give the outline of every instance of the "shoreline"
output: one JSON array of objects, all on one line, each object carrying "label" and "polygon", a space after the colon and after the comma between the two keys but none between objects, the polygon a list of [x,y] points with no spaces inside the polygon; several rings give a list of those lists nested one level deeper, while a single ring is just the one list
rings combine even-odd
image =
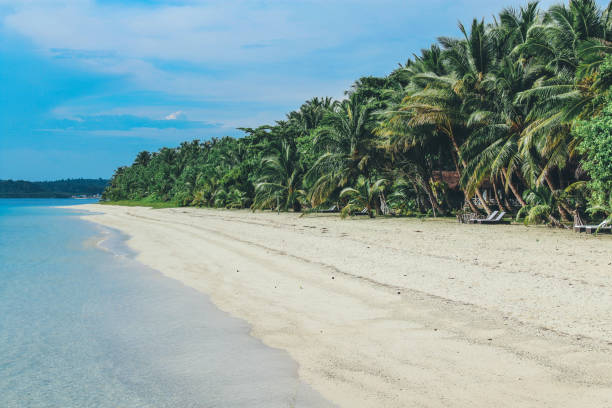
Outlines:
[{"label": "shoreline", "polygon": [[612,271],[611,240],[539,228],[516,226],[466,226],[444,221],[404,219],[390,220],[341,220],[332,216],[313,215],[300,218],[296,215],[192,209],[152,210],[140,207],[113,207],[89,204],[77,207],[95,213],[82,218],[123,231],[138,261],[208,295],[219,308],[250,323],[253,335],[272,347],[283,349],[299,364],[299,376],[325,398],[341,406],[471,406],[604,406],[612,403]]}]

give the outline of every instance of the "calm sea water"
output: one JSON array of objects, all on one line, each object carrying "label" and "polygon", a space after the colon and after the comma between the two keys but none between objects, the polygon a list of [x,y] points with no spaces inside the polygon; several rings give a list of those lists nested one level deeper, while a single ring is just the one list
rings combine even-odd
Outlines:
[{"label": "calm sea water", "polygon": [[[79,204],[82,200],[36,200],[0,199],[0,407],[316,407],[329,406],[319,395],[298,380],[296,364],[284,352],[269,348],[248,335],[248,325],[217,310],[205,296],[137,263],[123,244],[121,235],[76,218],[78,211],[52,208],[57,205]],[[103,238],[106,251],[96,245]]]}]

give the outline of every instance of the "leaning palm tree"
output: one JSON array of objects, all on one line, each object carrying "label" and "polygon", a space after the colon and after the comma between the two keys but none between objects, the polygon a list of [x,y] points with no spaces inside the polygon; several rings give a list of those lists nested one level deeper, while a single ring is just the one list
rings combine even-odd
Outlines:
[{"label": "leaning palm tree", "polygon": [[[443,51],[442,56],[451,74],[439,75],[433,73],[415,74],[412,81],[422,89],[406,97],[398,112],[408,113],[410,126],[434,126],[437,131],[447,136],[451,145],[456,169],[461,175],[469,165],[462,155],[460,146],[469,135],[468,122],[470,112],[479,108],[487,98],[485,86],[486,80],[494,68],[497,61],[496,38],[483,22],[474,19],[469,32],[463,24],[458,25],[464,37],[460,39],[445,37],[439,38]],[[476,195],[487,213],[492,213],[478,186],[474,186],[472,194],[465,190],[466,200]],[[474,206],[469,199],[468,203],[475,212]]]},{"label": "leaning palm tree", "polygon": [[[467,162],[461,155],[460,145],[466,133],[467,127],[467,117],[463,108],[463,100],[455,87],[458,81],[453,75],[445,76],[439,76],[432,73],[415,75],[414,82],[418,85],[423,83],[423,88],[416,91],[408,91],[402,102],[388,110],[385,114],[386,119],[379,129],[382,135],[392,136],[394,133],[402,139],[401,143],[405,146],[426,145],[430,142],[426,139],[433,138],[439,141],[439,135],[444,135],[449,142],[452,159],[456,169],[460,174],[468,166]],[[474,191],[487,212],[491,212],[477,186]],[[468,193],[464,191],[466,199],[472,210],[476,211]]]},{"label": "leaning palm tree", "polygon": [[431,158],[435,153],[448,148],[448,141],[431,127],[415,127],[410,124],[410,117],[412,113],[403,111],[400,103],[390,104],[390,108],[380,114],[382,118],[375,132],[379,137],[379,146],[388,152],[396,176],[410,181],[416,193],[424,193],[435,216],[443,211],[434,195],[431,184],[433,176],[433,166]]},{"label": "leaning palm tree", "polygon": [[[604,106],[605,98],[611,83],[598,72],[606,58],[612,51],[609,42],[609,8],[603,13],[593,0],[572,0],[568,6],[560,5],[551,7],[542,23],[530,30],[528,38],[520,50],[524,58],[531,58],[547,66],[552,73],[545,75],[535,83],[533,87],[516,94],[517,103],[530,105],[529,124],[521,133],[519,144],[520,153],[523,158],[523,172],[532,185],[546,185],[553,192],[566,186],[562,183],[556,184],[552,174],[560,174],[566,167],[577,166],[577,141],[572,132],[573,124],[578,120],[586,120],[598,114]],[[564,201],[559,201],[561,215],[566,219],[570,210]]]},{"label": "leaning palm tree", "polygon": [[540,187],[525,191],[524,195],[524,199],[528,204],[520,209],[516,217],[517,221],[524,216],[524,225],[546,223],[550,226],[564,228],[564,225],[554,216],[555,208],[559,208],[556,203],[557,199],[557,196],[547,188]]},{"label": "leaning palm tree", "polygon": [[341,215],[343,218],[353,213],[365,210],[370,218],[374,218],[376,212],[378,212],[379,206],[380,195],[383,191],[387,180],[383,179],[379,179],[372,183],[369,179],[362,176],[360,176],[354,188],[350,187],[343,189],[340,194],[340,198],[348,198],[347,204],[342,208]]}]

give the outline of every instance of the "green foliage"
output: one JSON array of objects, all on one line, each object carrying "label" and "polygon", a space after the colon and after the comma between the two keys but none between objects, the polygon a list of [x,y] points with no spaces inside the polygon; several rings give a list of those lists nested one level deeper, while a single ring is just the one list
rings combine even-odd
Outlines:
[{"label": "green foliage", "polygon": [[173,202],[163,202],[155,201],[147,199],[142,200],[130,200],[108,201],[102,201],[101,204],[106,205],[129,206],[147,207],[155,209],[168,208],[174,208],[179,206]]},{"label": "green foliage", "polygon": [[261,164],[260,177],[255,186],[255,196],[252,208],[257,209],[273,208],[279,211],[287,211],[291,209],[299,212],[305,200],[306,193],[301,189],[301,185],[304,171],[297,148],[292,146],[288,141],[282,141],[280,148],[274,149],[272,154],[262,159]]},{"label": "green foliage", "polygon": [[[244,137],[182,143],[179,147],[139,153],[131,166],[118,168],[104,194],[104,199],[160,202],[180,205],[301,211],[327,207],[331,204],[343,207],[343,216],[366,208],[372,216],[386,203],[395,213],[445,215],[467,207],[470,212],[478,211],[477,205],[489,213],[494,205],[503,211],[522,206],[517,215],[528,223],[559,224],[558,218],[587,209],[609,213],[612,187],[612,109],[607,102],[612,81],[612,40],[609,9],[601,10],[594,0],[573,0],[542,11],[535,0],[518,9],[504,8],[491,24],[475,18],[467,25],[460,24],[458,38],[443,37],[385,77],[364,77],[356,80],[342,101],[314,97],[273,125],[242,129]],[[495,201],[484,201],[484,189]],[[383,184],[391,187],[383,193]]]},{"label": "green foliage", "polygon": [[591,179],[588,184],[593,192],[591,203],[592,206],[600,206],[604,205],[609,201],[612,190],[612,102],[609,102],[600,115],[590,120],[581,122],[574,130],[580,141],[579,150],[584,154],[584,158],[581,163],[583,168],[589,175]]},{"label": "green foliage", "polygon": [[349,187],[342,190],[340,194],[340,198],[347,198],[348,200],[345,206],[342,208],[341,213],[342,217],[361,211],[365,211],[370,218],[374,218],[375,213],[379,213],[379,205],[380,195],[384,190],[385,185],[388,181],[384,179],[380,179],[373,182],[363,176],[360,176],[357,181],[355,187]]},{"label": "green foliage", "polygon": [[540,187],[525,191],[523,197],[526,203],[518,212],[516,217],[517,221],[524,216],[524,225],[537,224],[547,224],[552,227],[564,227],[556,216],[556,208],[558,208],[559,198],[558,194],[544,187]]}]

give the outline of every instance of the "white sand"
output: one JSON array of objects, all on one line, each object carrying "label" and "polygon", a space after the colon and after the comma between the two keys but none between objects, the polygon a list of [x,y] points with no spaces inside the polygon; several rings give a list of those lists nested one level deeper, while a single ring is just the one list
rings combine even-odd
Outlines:
[{"label": "white sand", "polygon": [[188,209],[153,210],[144,208],[86,205],[79,208],[103,213],[85,218],[122,231],[130,236],[128,244],[139,253],[137,260],[207,294],[219,308],[248,321],[253,327],[252,334],[271,346],[287,350],[300,366],[299,375],[329,400],[346,407],[612,407],[612,236],[595,237],[538,227],[462,225],[447,220],[385,219],[341,219],[332,215],[298,215]]}]

